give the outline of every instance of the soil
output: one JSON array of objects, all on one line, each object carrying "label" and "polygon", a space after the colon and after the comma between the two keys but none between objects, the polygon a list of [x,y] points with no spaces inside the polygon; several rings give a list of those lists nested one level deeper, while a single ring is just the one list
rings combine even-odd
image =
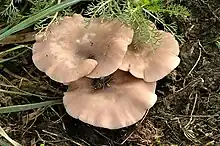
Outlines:
[{"label": "soil", "polygon": [[[220,145],[220,72],[220,48],[216,43],[218,38],[220,39],[220,0],[177,0],[177,2],[187,7],[191,12],[191,17],[184,19],[173,18],[178,23],[179,31],[184,33],[185,42],[181,44],[181,54],[180,52],[181,63],[175,70],[162,80],[158,81],[157,88],[158,101],[153,108],[151,108],[145,118],[135,125],[125,128],[117,130],[110,130],[94,127],[72,118],[66,114],[65,108],[61,105],[53,106],[46,109],[41,109],[9,114],[1,114],[0,119],[0,127],[7,127],[5,131],[15,140],[25,145],[37,145],[45,143],[47,145],[95,145],[97,146],[106,145],[178,145],[182,146],[189,145]],[[37,70],[34,66],[31,60],[31,51],[14,62],[5,63],[1,68],[1,74],[5,76],[15,85],[21,84],[22,89],[32,93],[41,94],[52,96],[62,97],[63,91],[66,91],[66,86],[56,83]],[[12,96],[0,93],[0,105],[14,105],[16,104],[37,102],[48,99],[30,98],[24,97],[17,95]],[[28,80],[34,81],[31,87]],[[26,78],[21,80],[21,76]],[[25,70],[28,70],[28,76]]]}]

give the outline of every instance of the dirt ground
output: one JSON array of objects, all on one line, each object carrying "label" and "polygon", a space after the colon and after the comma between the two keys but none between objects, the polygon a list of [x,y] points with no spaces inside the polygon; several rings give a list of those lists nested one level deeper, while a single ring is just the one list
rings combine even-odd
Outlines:
[{"label": "dirt ground", "polygon": [[[181,46],[181,54],[180,52],[181,63],[171,74],[158,82],[157,89],[158,100],[155,106],[151,109],[146,117],[137,124],[127,128],[112,131],[100,128],[96,128],[86,124],[67,115],[62,105],[53,106],[52,108],[33,110],[24,112],[0,115],[0,126],[7,127],[6,131],[11,138],[25,145],[31,145],[35,146],[35,143],[40,144],[65,146],[66,145],[113,145],[144,145],[178,145],[182,146],[189,145],[220,145],[220,73],[220,47],[216,44],[218,37],[220,41],[220,0],[178,0],[178,2],[185,6],[190,10],[192,15],[185,20],[176,20],[178,23],[179,31],[184,33],[185,42]],[[11,83],[18,84],[21,82],[20,77],[26,77],[28,81],[24,80],[21,85],[23,90],[27,90],[32,93],[38,93],[53,96],[62,97],[62,93],[67,89],[66,86],[56,83],[51,80],[35,68],[31,60],[31,52],[19,58],[16,62],[9,62],[2,67],[1,74],[7,76]],[[42,101],[47,99],[32,98],[23,97],[18,95],[12,96],[0,93],[0,104],[5,105],[10,105]],[[29,86],[28,80],[32,80],[32,87]]]}]

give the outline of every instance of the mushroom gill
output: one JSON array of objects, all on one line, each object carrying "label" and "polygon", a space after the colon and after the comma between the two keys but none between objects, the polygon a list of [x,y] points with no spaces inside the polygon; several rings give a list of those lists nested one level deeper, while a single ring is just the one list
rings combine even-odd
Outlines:
[{"label": "mushroom gill", "polygon": [[158,39],[158,43],[154,46],[148,43],[144,43],[138,44],[139,49],[134,49],[135,45],[129,45],[128,50],[119,69],[124,71],[128,71],[133,75],[138,78],[144,79],[147,82],[154,82],[163,78],[179,65],[180,61],[180,58],[178,57],[179,53],[179,47],[178,43],[175,39],[174,36],[167,32],[161,31],[158,30],[159,34],[161,34],[157,39]]},{"label": "mushroom gill", "polygon": [[154,105],[157,99],[157,95],[155,94],[156,82],[147,83],[140,79],[133,77],[130,73],[118,70],[113,74],[106,80],[110,81],[108,85],[102,88],[94,89],[93,83],[93,79],[87,78],[85,77],[78,80],[69,84],[69,89],[64,95],[63,102],[67,112],[69,115],[91,125],[104,128],[111,129],[118,129],[124,127],[129,126],[139,121],[144,115],[146,111]]},{"label": "mushroom gill", "polygon": [[116,19],[112,20],[92,19],[88,24],[81,15],[75,14],[71,17],[65,17],[57,23],[51,25],[46,32],[39,33],[36,37],[36,41],[33,47],[33,54],[32,58],[35,65],[41,71],[46,73],[50,78],[58,82],[65,83],[77,80],[82,77],[87,76],[93,78],[97,78],[109,75],[116,71],[121,64],[124,56],[127,50],[127,46],[131,43],[133,35],[133,31],[132,29]]}]

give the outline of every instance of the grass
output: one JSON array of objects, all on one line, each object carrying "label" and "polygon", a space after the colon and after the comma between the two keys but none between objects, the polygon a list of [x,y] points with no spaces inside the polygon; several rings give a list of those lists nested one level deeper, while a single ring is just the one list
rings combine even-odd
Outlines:
[{"label": "grass", "polygon": [[[24,20],[16,25],[9,25],[4,28],[0,30],[0,40],[2,40],[8,36],[31,26],[42,19],[43,19],[49,15],[53,14],[60,11],[81,1],[83,0],[67,0],[63,2],[55,5],[44,10]],[[4,107],[0,107],[0,114],[7,113],[17,112],[29,110],[46,106],[50,106],[58,104],[60,104],[63,102],[60,100],[51,100],[49,101],[41,102],[29,104],[19,105],[8,106]],[[22,48],[29,48],[30,50],[30,47],[24,45],[20,45],[0,52],[0,65],[11,60],[13,60],[20,56],[24,54],[29,50],[27,49],[11,57],[4,59],[1,58],[5,56],[13,51],[15,51]],[[33,96],[38,96],[35,94],[27,94],[27,92],[19,92],[11,91],[0,89],[0,93],[14,94],[17,95],[26,96],[24,95]],[[12,144],[15,146],[20,146],[20,144],[19,144],[10,138],[4,131],[0,126],[0,134]],[[7,143],[1,140],[2,145],[7,145]],[[13,1],[10,2],[13,4]],[[39,96],[42,97],[44,96]]]},{"label": "grass", "polygon": [[[0,108],[0,114],[4,113],[8,113],[17,112],[29,110],[37,108],[45,107],[46,106],[50,106],[58,104],[62,104],[62,100],[51,100],[53,101],[48,101],[36,103],[30,104],[21,105],[9,106]],[[1,93],[1,89],[0,91]]]},{"label": "grass", "polygon": [[55,13],[64,9],[65,8],[75,4],[83,0],[67,0],[59,4],[57,4],[45,10],[43,10],[40,12],[27,19],[26,19],[23,21],[16,25],[11,28],[7,29],[0,34],[0,40],[1,40],[12,34],[24,29],[32,25],[38,21],[46,17],[51,14]]}]

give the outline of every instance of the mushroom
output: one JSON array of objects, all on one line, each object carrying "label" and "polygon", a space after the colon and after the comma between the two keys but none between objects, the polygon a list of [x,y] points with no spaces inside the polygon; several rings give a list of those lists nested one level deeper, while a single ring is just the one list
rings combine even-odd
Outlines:
[{"label": "mushroom", "polygon": [[124,56],[127,50],[128,45],[132,42],[133,33],[132,29],[116,19],[112,20],[92,19],[90,23],[86,22],[82,16],[78,14],[74,14],[71,18],[67,16],[57,23],[51,25],[46,32],[39,33],[36,37],[36,41],[33,47],[33,54],[32,58],[34,63],[37,68],[48,75],[52,79],[58,82],[67,83],[78,79],[85,76],[88,76],[92,78],[97,78],[109,75],[116,71],[121,64]]},{"label": "mushroom", "polygon": [[161,31],[159,29],[158,33],[160,34],[160,38],[157,44],[153,45],[147,44],[149,43],[144,43],[138,44],[137,50],[133,44],[129,45],[128,50],[123,60],[123,62],[119,68],[120,69],[124,71],[128,71],[133,75],[138,78],[144,79],[147,82],[154,82],[163,78],[179,65],[180,61],[180,58],[178,57],[179,51],[179,46],[177,41],[176,41],[174,36],[167,32]]},{"label": "mushroom", "polygon": [[157,99],[157,95],[155,94],[156,82],[148,83],[141,79],[137,79],[128,72],[117,70],[114,74],[105,80],[104,79],[105,86],[100,89],[94,88],[94,79],[84,77],[76,81],[69,84],[69,89],[64,95],[63,102],[67,112],[69,115],[91,125],[104,128],[111,129],[117,129],[131,125],[139,121],[144,115],[146,111],[154,105]]}]

